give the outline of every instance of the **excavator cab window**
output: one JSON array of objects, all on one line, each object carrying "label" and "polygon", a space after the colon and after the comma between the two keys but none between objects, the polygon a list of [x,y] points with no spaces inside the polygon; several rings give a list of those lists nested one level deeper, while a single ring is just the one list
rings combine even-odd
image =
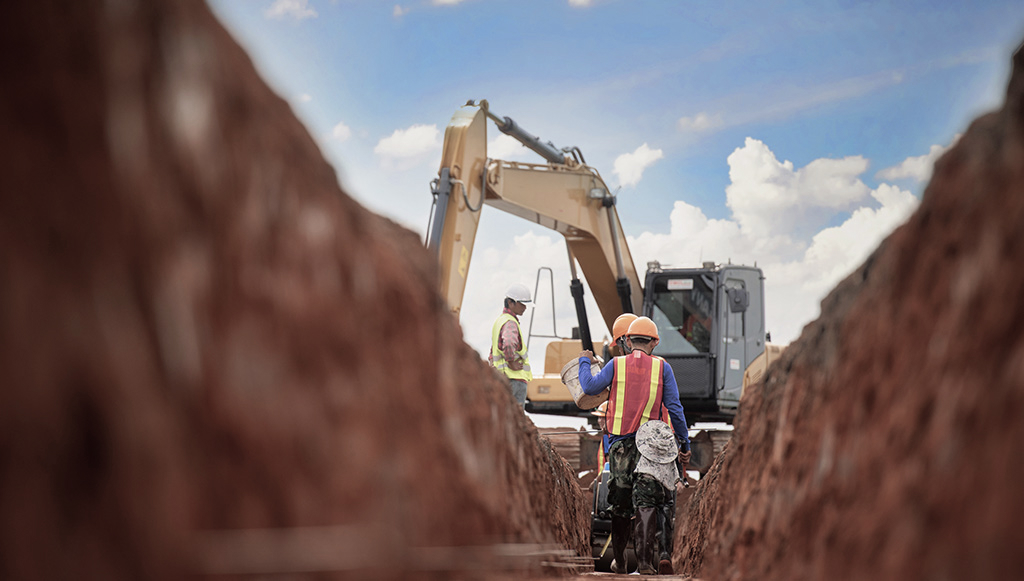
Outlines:
[{"label": "excavator cab window", "polygon": [[659,277],[654,280],[653,288],[650,292],[653,306],[652,318],[658,327],[661,341],[655,351],[658,355],[684,355],[710,352],[713,320],[713,287],[701,276],[688,276],[684,278]]}]

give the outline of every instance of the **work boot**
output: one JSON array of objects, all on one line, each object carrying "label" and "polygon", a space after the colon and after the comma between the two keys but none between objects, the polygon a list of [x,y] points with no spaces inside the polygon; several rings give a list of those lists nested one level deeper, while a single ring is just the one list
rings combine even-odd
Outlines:
[{"label": "work boot", "polygon": [[613,560],[611,564],[611,572],[619,574],[624,574],[628,573],[627,564],[625,553],[629,541],[631,518],[613,515],[611,524]]},{"label": "work boot", "polygon": [[671,560],[671,553],[674,542],[674,525],[673,527],[674,503],[669,502],[662,506],[659,511],[659,554],[658,571],[660,575],[673,575],[673,568]]},{"label": "work boot", "polygon": [[656,575],[658,571],[654,562],[654,554],[658,531],[657,512],[656,507],[642,507],[637,509],[637,516],[634,534],[634,544],[638,565],[638,572],[642,575]]}]

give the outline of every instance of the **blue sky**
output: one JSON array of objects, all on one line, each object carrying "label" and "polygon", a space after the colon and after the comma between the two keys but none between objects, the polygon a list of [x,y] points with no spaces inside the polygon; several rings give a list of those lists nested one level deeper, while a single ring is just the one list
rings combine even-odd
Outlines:
[{"label": "blue sky", "polygon": [[[211,0],[214,12],[247,50],[264,78],[289,102],[338,171],[343,188],[365,206],[423,234],[432,202],[427,183],[437,175],[441,138],[452,114],[469,99],[488,99],[493,110],[559,146],[577,145],[613,188],[620,187],[618,208],[639,271],[651,258],[676,266],[693,266],[704,260],[757,263],[766,273],[768,328],[777,342],[789,343],[818,312],[818,301],[915,209],[934,161],[978,115],[1001,104],[1013,49],[1024,39],[1024,5],[1019,0],[855,2],[714,2],[598,0],[429,0],[397,3],[368,0]],[[466,341],[485,352],[504,287],[517,280],[533,287],[538,266],[555,268],[557,331],[565,336],[573,323],[565,245],[557,234],[491,209],[482,218],[461,318]],[[504,138],[490,126],[491,157],[540,162],[540,158]],[[550,332],[550,308],[537,307],[538,332]],[[595,338],[606,332],[590,304]],[[543,290],[537,304],[550,305],[550,291]]]}]

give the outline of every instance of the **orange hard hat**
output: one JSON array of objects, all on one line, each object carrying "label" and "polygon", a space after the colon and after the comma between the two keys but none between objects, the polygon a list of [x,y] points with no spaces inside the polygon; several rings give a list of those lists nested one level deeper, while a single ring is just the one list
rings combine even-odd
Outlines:
[{"label": "orange hard hat", "polygon": [[613,334],[613,340],[617,340],[624,335],[625,335],[631,323],[638,318],[636,315],[630,313],[626,313],[617,317],[614,322],[612,330]]},{"label": "orange hard hat", "polygon": [[650,318],[643,316],[644,317],[639,317],[630,324],[626,334],[629,336],[643,336],[655,339],[659,339],[658,330],[656,325]]},{"label": "orange hard hat", "polygon": [[605,417],[607,413],[608,401],[604,401],[593,411],[591,413],[592,415],[600,417]]}]

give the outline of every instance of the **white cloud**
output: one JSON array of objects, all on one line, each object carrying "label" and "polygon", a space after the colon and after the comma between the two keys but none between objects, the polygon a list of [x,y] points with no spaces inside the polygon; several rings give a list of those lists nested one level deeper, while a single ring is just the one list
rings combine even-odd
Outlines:
[{"label": "white cloud", "polygon": [[466,0],[432,0],[432,5],[456,5]]},{"label": "white cloud", "polygon": [[[818,316],[820,301],[840,281],[862,263],[878,244],[915,210],[919,202],[910,192],[886,183],[872,190],[861,183],[858,176],[867,170],[868,161],[858,156],[841,159],[817,159],[798,169],[790,162],[779,162],[768,146],[751,138],[729,158],[734,199],[746,201],[742,209],[748,212],[763,211],[765,221],[791,221],[789,214],[810,208],[821,212],[823,220],[813,228],[769,226],[744,227],[749,215],[734,212],[729,218],[715,219],[686,201],[676,201],[668,218],[667,233],[644,232],[628,238],[630,251],[641,276],[648,261],[657,260],[667,266],[694,266],[706,261],[758,264],[765,274],[767,328],[776,342],[787,343],[797,338],[805,325]],[[538,266],[553,268],[558,331],[565,336],[576,323],[572,302],[566,289],[569,277],[564,240],[558,235],[500,212],[484,211],[481,216],[477,251],[473,256],[461,318],[467,341],[486,356],[491,326],[500,309],[496,298],[508,283],[518,281],[533,288]],[[550,294],[544,281],[534,306],[536,332],[550,332]],[[587,287],[587,309],[593,336],[598,342],[607,330]],[[535,338],[529,350],[536,366],[542,366],[545,342]],[[511,239],[494,237],[528,229],[528,233]]]},{"label": "white cloud", "polygon": [[298,96],[297,99],[300,103],[306,103],[312,101],[312,96],[304,93]]},{"label": "white cloud", "polygon": [[[730,203],[741,199],[730,219],[708,219],[701,209],[677,200],[671,214],[668,234],[644,233],[629,240],[635,263],[642,267],[649,259],[678,266],[696,265],[706,260],[760,265],[766,276],[767,327],[776,342],[788,342],[796,338],[804,325],[817,316],[820,300],[843,278],[856,269],[889,233],[909,217],[919,202],[911,193],[886,183],[871,191],[856,178],[867,169],[867,161],[858,156],[841,160],[819,159],[798,170],[789,162],[778,162],[773,152],[760,141],[750,139],[729,158],[732,195]],[[818,209],[826,220],[810,230],[792,222],[791,215],[809,208]],[[847,216],[837,227],[828,225]]]},{"label": "white cloud", "polygon": [[862,97],[869,94],[902,83],[905,77],[904,72],[888,70],[857,77],[846,78],[817,85],[776,87],[766,90],[766,94],[755,94],[749,98],[762,102],[760,107],[749,108],[747,118],[741,122],[751,122],[786,119],[809,109]]},{"label": "white cloud", "polygon": [[819,293],[823,296],[843,278],[864,261],[886,236],[907,218],[918,205],[918,200],[909,192],[888,184],[883,184],[870,194],[880,205],[878,209],[865,206],[859,208],[841,225],[824,229],[815,235],[803,258],[802,265],[808,290]]},{"label": "white cloud", "polygon": [[575,7],[587,7],[592,4],[592,0],[569,0],[569,5]]},{"label": "white cloud", "polygon": [[393,15],[395,18],[399,18],[408,13],[409,9],[400,5],[396,4],[393,9]]},{"label": "white cloud", "polygon": [[494,159],[524,161],[529,159],[531,155],[536,155],[514,138],[505,134],[500,134],[488,144],[488,157]]},{"label": "white cloud", "polygon": [[722,127],[724,124],[721,115],[708,115],[704,111],[692,117],[681,117],[677,123],[679,130],[692,133],[700,133],[705,132]]},{"label": "white cloud", "polygon": [[264,12],[265,17],[269,19],[283,19],[289,17],[298,20],[318,17],[318,13],[309,4],[308,0],[275,0],[273,4]]},{"label": "white cloud", "polygon": [[405,129],[399,129],[394,131],[391,136],[381,139],[373,150],[380,158],[385,167],[402,170],[409,169],[429,157],[433,156],[441,149],[440,134],[436,125],[428,125],[418,124]]},{"label": "white cloud", "polygon": [[663,158],[663,152],[659,149],[651,149],[646,142],[644,143],[633,152],[620,155],[615,159],[613,172],[619,177],[620,184],[624,187],[633,187],[640,181],[645,170],[658,160]]},{"label": "white cloud", "polygon": [[772,151],[762,142],[748,137],[743,147],[736,149],[728,158],[731,183],[726,189],[727,204],[743,230],[753,236],[762,237],[795,235],[802,236],[811,235],[825,225],[837,211],[853,209],[856,204],[869,197],[871,191],[858,177],[868,169],[868,161],[859,155],[837,159],[818,159],[799,169],[795,169],[791,161],[779,162]]},{"label": "white cloud", "polygon": [[937,145],[932,145],[928,153],[924,155],[907,158],[898,165],[883,169],[876,173],[876,178],[883,180],[890,180],[911,179],[919,183],[928,181],[931,177],[935,161],[958,141],[961,135],[957,134],[949,145],[945,146]]},{"label": "white cloud", "polygon": [[331,133],[331,138],[336,141],[343,142],[349,139],[352,134],[351,128],[347,126],[344,122],[340,122],[334,126]]}]

